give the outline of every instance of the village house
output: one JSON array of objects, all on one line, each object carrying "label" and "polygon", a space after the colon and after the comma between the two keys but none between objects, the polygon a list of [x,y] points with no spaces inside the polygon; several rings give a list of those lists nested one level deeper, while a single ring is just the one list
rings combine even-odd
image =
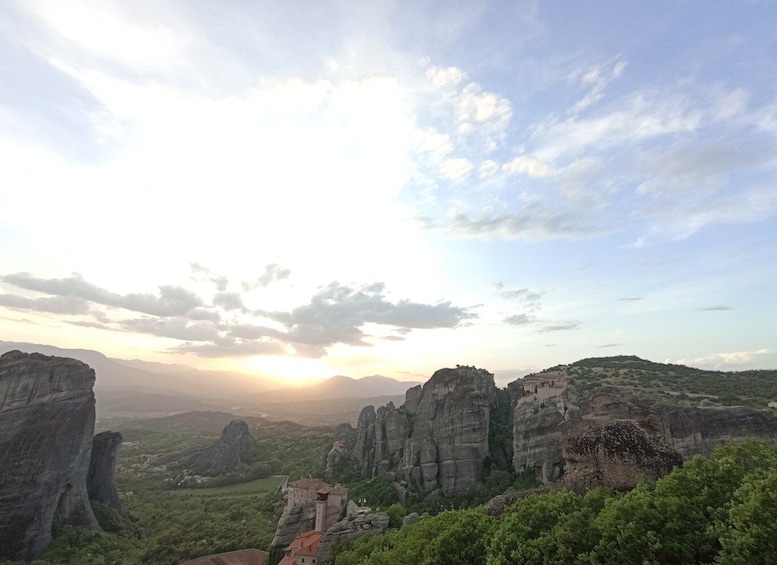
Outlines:
[{"label": "village house", "polygon": [[320,541],[325,532],[321,531],[312,530],[299,534],[286,549],[285,556],[279,561],[278,565],[317,565],[317,555]]}]

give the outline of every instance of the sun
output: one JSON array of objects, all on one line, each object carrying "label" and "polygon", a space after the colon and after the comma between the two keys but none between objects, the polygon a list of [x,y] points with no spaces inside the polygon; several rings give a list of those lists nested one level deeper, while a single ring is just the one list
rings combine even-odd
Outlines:
[{"label": "sun", "polygon": [[328,377],[332,375],[331,369],[317,359],[304,358],[289,355],[285,356],[253,356],[240,361],[243,372],[257,373],[269,377],[285,380],[288,384],[296,386],[305,384]]}]

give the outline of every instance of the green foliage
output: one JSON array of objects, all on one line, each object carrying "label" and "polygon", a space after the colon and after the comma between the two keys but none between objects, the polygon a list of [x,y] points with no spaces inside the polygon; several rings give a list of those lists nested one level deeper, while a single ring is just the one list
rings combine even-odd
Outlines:
[{"label": "green foliage", "polygon": [[356,501],[359,505],[366,505],[375,508],[385,508],[399,502],[398,496],[396,490],[391,482],[383,478],[376,477],[372,479],[363,479],[349,485],[349,499]]},{"label": "green foliage", "polygon": [[584,497],[565,491],[533,496],[519,501],[505,513],[489,544],[487,565],[506,565],[514,563],[557,563],[574,562],[573,557],[584,554],[592,549],[597,536],[592,526],[592,520],[604,505],[604,501],[611,495],[605,491],[596,490]]},{"label": "green foliage", "polygon": [[655,391],[671,391],[677,393],[679,398],[693,399],[699,396],[707,396],[716,397],[716,401],[725,405],[746,405],[762,409],[777,396],[777,370],[759,370],[736,372],[707,371],[680,365],[656,363],[633,356],[615,356],[611,357],[583,359],[566,367],[558,366],[542,372],[565,371],[568,378],[573,377],[575,387],[580,391],[606,384],[632,387]]},{"label": "green foliage", "polygon": [[771,563],[777,555],[777,465],[767,471],[759,470],[748,476],[734,495],[729,513],[728,528],[722,532],[720,540],[722,549],[715,561],[724,565],[755,564],[764,564]]},{"label": "green foliage", "polygon": [[446,511],[434,517],[423,518],[413,525],[378,536],[357,540],[350,549],[338,553],[334,561],[335,565],[375,565],[405,563],[413,563],[421,565],[485,565],[486,542],[494,528],[495,520],[478,510]]},{"label": "green foliage", "polygon": [[495,393],[495,402],[493,407],[490,411],[489,434],[489,450],[490,454],[485,463],[486,472],[491,469],[508,472],[512,471],[512,406],[508,392],[504,389],[497,389]]},{"label": "green foliage", "polygon": [[390,528],[398,528],[402,526],[403,520],[407,513],[405,509],[402,505],[397,503],[392,505],[386,509],[386,513],[389,517],[390,520],[389,525]]},{"label": "green foliage", "polygon": [[118,533],[132,528],[132,522],[116,510],[102,503],[92,500],[90,503],[96,518],[101,528],[107,532]]},{"label": "green foliage", "polygon": [[772,563],[777,552],[777,449],[760,443],[747,441],[719,447],[711,458],[697,457],[654,484],[644,481],[629,493],[620,494],[596,488],[583,496],[564,491],[533,495],[518,501],[496,521],[479,510],[448,511],[388,534],[358,541],[349,547],[338,547],[335,565],[398,563],[484,563],[488,565],[526,564],[687,564],[715,562],[728,565]]}]

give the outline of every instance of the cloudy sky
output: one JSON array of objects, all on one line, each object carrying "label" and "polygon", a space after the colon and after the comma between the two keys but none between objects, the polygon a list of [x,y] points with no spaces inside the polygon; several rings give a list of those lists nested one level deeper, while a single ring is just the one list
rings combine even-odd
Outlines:
[{"label": "cloudy sky", "polygon": [[624,354],[718,369],[777,368],[777,48],[776,2],[491,2],[113,1],[5,0],[0,9],[0,339],[95,349],[110,355],[271,374],[296,379],[342,374],[357,377],[377,373],[402,379],[427,377],[439,367],[463,364],[482,366],[502,379],[585,357]]}]

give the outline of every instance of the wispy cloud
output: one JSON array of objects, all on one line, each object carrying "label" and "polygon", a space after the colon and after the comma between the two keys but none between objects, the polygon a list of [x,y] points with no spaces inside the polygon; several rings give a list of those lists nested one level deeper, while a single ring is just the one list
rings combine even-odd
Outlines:
[{"label": "wispy cloud", "polygon": [[13,294],[4,293],[0,295],[0,306],[23,310],[27,310],[60,314],[78,315],[89,313],[89,306],[87,301],[77,297],[63,296],[58,296],[31,298]]},{"label": "wispy cloud", "polygon": [[562,322],[564,323],[552,324],[546,325],[535,331],[538,333],[544,333],[561,331],[574,330],[580,329],[581,325],[581,322],[577,321]]},{"label": "wispy cloud", "polygon": [[754,351],[744,351],[716,353],[700,357],[679,359],[673,361],[667,360],[667,362],[703,368],[720,370],[722,369],[739,367],[750,364],[754,361],[756,357],[771,353],[770,349],[761,349]]},{"label": "wispy cloud", "polygon": [[54,279],[44,279],[23,272],[1,276],[0,280],[21,288],[56,296],[82,300],[157,316],[182,316],[194,309],[203,305],[202,299],[191,291],[179,286],[160,286],[158,295],[143,293],[133,293],[122,295],[108,291],[86,281],[77,273],[68,278]]},{"label": "wispy cloud", "polygon": [[504,318],[503,321],[504,322],[511,325],[523,325],[528,324],[533,322],[537,319],[527,314],[517,314]]},{"label": "wispy cloud", "polygon": [[733,308],[728,306],[722,305],[715,305],[717,306],[704,307],[700,309],[703,311],[728,311],[733,310]]}]

